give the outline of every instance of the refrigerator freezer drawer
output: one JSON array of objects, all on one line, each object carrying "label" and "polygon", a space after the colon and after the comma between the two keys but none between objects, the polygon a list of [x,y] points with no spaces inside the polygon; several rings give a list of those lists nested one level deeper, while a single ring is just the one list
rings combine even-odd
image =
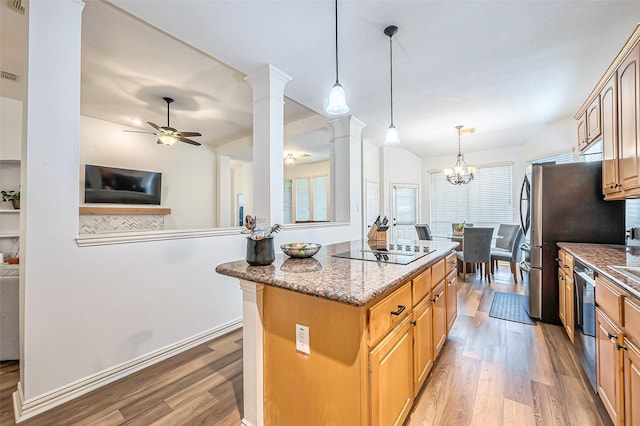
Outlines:
[{"label": "refrigerator freezer drawer", "polygon": [[541,319],[542,303],[542,270],[540,269],[531,267],[527,262],[524,261],[520,263],[520,267],[526,276],[524,281],[525,283],[525,295],[527,299],[526,308],[530,317],[537,319]]}]

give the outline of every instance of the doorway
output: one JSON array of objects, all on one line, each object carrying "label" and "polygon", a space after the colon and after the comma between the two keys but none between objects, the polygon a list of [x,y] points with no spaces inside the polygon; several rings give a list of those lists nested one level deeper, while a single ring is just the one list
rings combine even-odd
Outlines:
[{"label": "doorway", "polygon": [[419,215],[419,185],[415,184],[391,183],[391,195],[392,197],[391,210],[392,225],[391,230],[391,240],[396,241],[399,239],[404,239],[417,240],[417,235],[415,229],[415,224],[417,223]]}]

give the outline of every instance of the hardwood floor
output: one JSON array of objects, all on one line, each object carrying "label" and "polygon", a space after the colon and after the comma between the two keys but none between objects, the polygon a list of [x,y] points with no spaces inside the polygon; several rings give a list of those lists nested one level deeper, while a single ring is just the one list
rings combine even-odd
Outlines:
[{"label": "hardwood floor", "polygon": [[[611,425],[610,421],[579,367],[561,327],[539,323],[533,326],[492,318],[488,314],[495,291],[522,293],[522,285],[514,285],[508,268],[501,264],[490,284],[472,275],[458,285],[459,315],[441,355],[435,365],[407,421],[407,425]],[[242,336],[239,330],[186,352],[24,422],[19,425],[240,425],[242,409]],[[11,396],[19,378],[19,365],[14,362],[2,362],[0,366],[0,425],[14,425]]]}]

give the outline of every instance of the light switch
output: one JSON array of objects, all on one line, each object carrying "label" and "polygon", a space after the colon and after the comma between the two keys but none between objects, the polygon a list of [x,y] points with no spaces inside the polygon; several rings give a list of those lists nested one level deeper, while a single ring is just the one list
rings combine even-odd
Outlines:
[{"label": "light switch", "polygon": [[310,354],[309,335],[309,327],[304,325],[296,324],[296,350],[303,353],[308,355]]}]

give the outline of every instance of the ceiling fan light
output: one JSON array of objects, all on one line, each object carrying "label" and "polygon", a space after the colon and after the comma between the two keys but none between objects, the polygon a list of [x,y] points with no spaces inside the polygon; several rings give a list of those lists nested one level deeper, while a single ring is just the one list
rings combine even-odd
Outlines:
[{"label": "ceiling fan light", "polygon": [[289,153],[285,158],[284,160],[284,164],[287,166],[292,166],[296,163],[296,159],[294,158],[293,154]]},{"label": "ceiling fan light", "polygon": [[170,146],[176,143],[178,139],[173,135],[164,134],[159,136],[159,141],[163,144]]},{"label": "ceiling fan light", "polygon": [[388,128],[385,141],[385,145],[394,145],[399,144],[400,141],[397,129],[392,123]]},{"label": "ceiling fan light", "polygon": [[343,114],[348,112],[349,108],[346,101],[346,95],[344,90],[340,83],[337,80],[330,92],[328,105],[325,109],[327,113],[335,115]]}]

